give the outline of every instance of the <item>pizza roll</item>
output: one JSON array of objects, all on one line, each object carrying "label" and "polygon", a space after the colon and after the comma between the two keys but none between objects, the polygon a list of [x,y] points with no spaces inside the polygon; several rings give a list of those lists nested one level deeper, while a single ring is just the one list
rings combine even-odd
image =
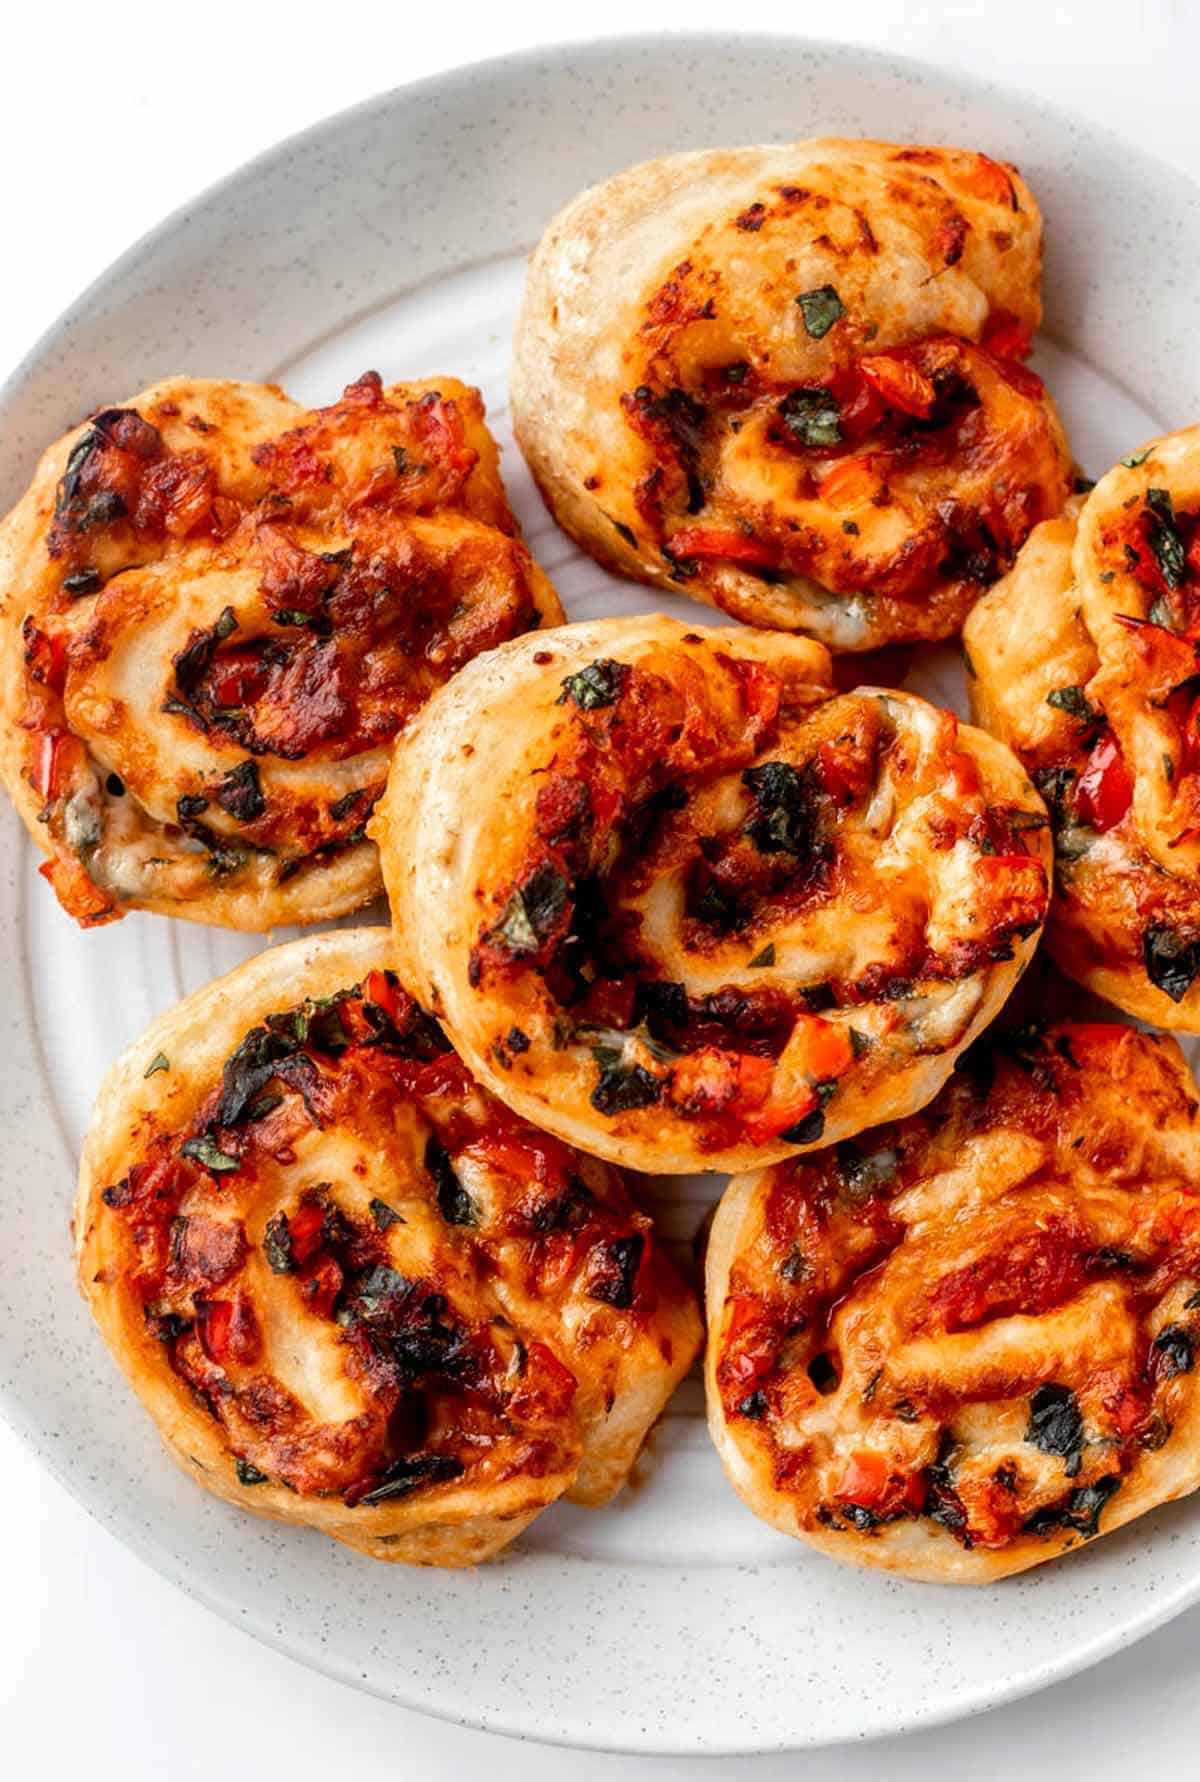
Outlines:
[{"label": "pizza roll", "polygon": [[363,826],[384,781],[391,741],[431,691],[479,651],[563,615],[551,586],[529,557],[505,496],[479,393],[451,379],[390,387],[368,372],[331,407],[306,413],[274,386],[173,378],[93,417],[46,452],[28,493],[0,527],[0,771],[30,833],[49,859],[42,869],[65,909],[87,927],[138,907],[254,932],[348,913],[379,893],[378,861]]},{"label": "pizza roll", "polygon": [[937,1100],[921,1112],[838,1146],[733,1180],[713,1219],[707,1262],[708,1341],[706,1375],[710,1429],[732,1484],[758,1516],[834,1557],[937,1582],[984,1582],[1037,1565],[1200,1484],[1200,1411],[1194,1366],[1200,1339],[1200,1141],[1195,1084],[1175,1040],[1111,1024],[1066,1024],[993,1033],[972,1050]]},{"label": "pizza roll", "polygon": [[634,167],[577,198],[555,218],[534,255],[516,338],[512,393],[515,433],[552,513],[582,547],[611,569],[691,595],[752,624],[807,632],[840,652],[955,634],[978,593],[1002,574],[1034,524],[1059,512],[1068,491],[1069,458],[1061,424],[1039,378],[1021,364],[1040,320],[1041,218],[1034,197],[1013,168],[965,150],[826,139],[788,145],[678,154]]},{"label": "pizza roll", "polygon": [[1057,887],[1047,932],[1049,948],[1063,971],[1133,1015],[1171,1029],[1200,1031],[1200,710],[1196,681],[1200,636],[1200,426],[1153,441],[1107,473],[1082,503],[1034,533],[1010,575],[980,603],[966,630],[972,703],[980,721],[1018,752],[1044,794],[1054,822]]},{"label": "pizza roll", "polygon": [[109,1345],[179,1464],[218,1497],[277,1520],[310,1526],[380,1559],[462,1566],[494,1555],[561,1494],[588,1506],[604,1502],[622,1485],[648,1431],[701,1344],[696,1301],[659,1248],[648,1219],[633,1208],[619,1173],[528,1127],[481,1089],[391,971],[388,931],[368,928],[303,939],[260,955],[163,1015],[115,1067],[101,1091],[83,1157],[75,1227],[80,1284]]},{"label": "pizza roll", "polygon": [[392,909],[402,976],[439,1016],[471,1070],[513,1109],[581,1149],[651,1172],[738,1168],[775,1159],[921,1105],[938,1091],[958,1052],[998,1010],[1031,954],[1045,914],[1050,853],[1044,807],[1003,746],[911,695],[867,687],[836,697],[824,648],[810,640],[739,629],[692,631],[659,615],[566,626],[548,637],[519,640],[472,664],[430,702],[403,740],[373,823]]}]

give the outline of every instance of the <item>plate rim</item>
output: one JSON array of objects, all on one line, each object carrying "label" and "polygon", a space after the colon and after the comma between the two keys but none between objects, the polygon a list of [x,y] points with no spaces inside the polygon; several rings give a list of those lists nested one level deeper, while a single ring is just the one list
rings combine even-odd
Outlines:
[{"label": "plate rim", "polygon": [[[1148,177],[1194,194],[1197,183],[1176,163],[1148,151],[1122,131],[1107,133],[1068,104],[1023,92],[1017,87],[873,45],[768,29],[731,30],[717,27],[567,37],[461,63],[381,90],[283,136],[183,200],[143,232],[98,272],[41,332],[0,383],[0,415],[69,331],[110,287],[188,228],[192,216],[282,168],[291,157],[358,122],[385,116],[395,106],[477,79],[549,75],[569,60],[573,67],[661,50],[667,40],[680,55],[779,48],[780,53],[902,76],[962,99],[1008,103],[1020,115],[1072,133],[1083,143],[1120,141],[1123,158]],[[860,1729],[805,1738],[802,1725],[789,1734],[741,1733],[686,1743],[649,1727],[637,1743],[520,1724],[498,1724],[483,1710],[458,1712],[406,1688],[402,1672],[393,1689],[349,1669],[332,1642],[312,1651],[263,1613],[189,1573],[187,1560],[154,1534],[116,1496],[87,1495],[85,1472],[67,1465],[53,1433],[38,1422],[34,1405],[0,1382],[0,1416],[77,1505],[136,1558],[210,1613],[294,1661],[347,1686],[445,1723],[522,1741],[635,1756],[744,1756],[810,1750],[882,1739],[969,1719],[1079,1674],[1152,1633],[1200,1600],[1200,1562],[1191,1577],[1073,1648],[1069,1655],[973,1688],[970,1694],[917,1714],[897,1706]],[[37,1033],[31,982],[23,969],[19,992],[27,1032]],[[15,901],[18,931],[26,927],[25,888],[19,879]],[[68,1171],[73,1175],[77,1163],[67,1146]]]}]

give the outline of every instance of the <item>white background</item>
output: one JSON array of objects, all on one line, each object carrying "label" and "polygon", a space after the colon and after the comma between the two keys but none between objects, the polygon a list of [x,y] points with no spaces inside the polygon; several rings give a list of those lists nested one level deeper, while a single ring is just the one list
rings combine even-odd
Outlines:
[{"label": "white background", "polygon": [[[255,5],[253,0],[160,0],[155,4],[44,2],[6,19],[0,43],[0,241],[0,377],[19,359],[60,309],[129,242],[193,193],[286,134],[377,91],[455,64],[538,43],[649,27],[784,29],[872,44],[970,70],[1060,101],[1200,176],[1197,94],[1200,10],[1168,0],[1005,0],[938,7],[846,0],[820,7],[791,0],[739,0],[735,9],[701,0],[607,0],[601,20],[530,0],[504,0],[476,20],[474,0],[423,10],[409,4]],[[1200,1609],[1081,1678],[983,1718],[897,1742],[786,1759],[640,1762],[524,1746],[424,1720],[304,1671],[196,1607],[122,1550],[47,1478],[0,1423],[0,1498],[8,1538],[0,1580],[0,1774],[51,1779],[86,1771],[90,1782],[202,1777],[208,1782],[330,1782],[377,1774],[431,1782],[488,1775],[489,1782],[598,1781],[669,1782],[714,1770],[753,1782],[949,1778],[1194,1775],[1200,1735]],[[1180,242],[1181,272],[1200,277],[1196,242]],[[821,121],[797,116],[797,137]]]}]

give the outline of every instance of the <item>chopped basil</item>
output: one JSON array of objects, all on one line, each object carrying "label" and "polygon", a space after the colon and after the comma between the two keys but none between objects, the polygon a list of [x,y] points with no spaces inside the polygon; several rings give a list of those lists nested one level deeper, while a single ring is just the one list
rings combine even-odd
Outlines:
[{"label": "chopped basil", "polygon": [[746,825],[746,834],[762,853],[788,852],[799,857],[808,851],[813,839],[814,817],[811,780],[787,762],[771,761],[743,771],[742,782],[753,793],[758,809],[757,815]]},{"label": "chopped basil", "polygon": [[296,1264],[292,1248],[289,1222],[285,1212],[281,1211],[269,1218],[264,1231],[263,1249],[269,1266],[274,1274],[283,1275],[295,1272]]},{"label": "chopped basil", "polygon": [[224,1127],[233,1127],[249,1117],[261,1118],[259,1098],[274,1078],[285,1082],[307,1099],[318,1072],[312,1060],[300,1050],[302,1042],[309,1037],[309,1016],[301,1009],[288,1017],[271,1016],[267,1023],[250,1030],[224,1065],[222,1094],[217,1111],[218,1123]]},{"label": "chopped basil", "polygon": [[514,956],[535,954],[553,928],[567,901],[567,884],[555,868],[547,864],[537,868],[511,896],[499,921],[486,938],[504,946]]},{"label": "chopped basil", "polygon": [[748,1395],[735,1406],[736,1414],[752,1420],[760,1420],[765,1416],[768,1406],[766,1395],[762,1390],[758,1389]]},{"label": "chopped basil", "polygon": [[1184,545],[1177,529],[1171,494],[1165,489],[1154,488],[1147,490],[1145,500],[1152,515],[1148,527],[1148,541],[1168,588],[1174,591],[1182,586],[1186,572],[1186,554]]},{"label": "chopped basil", "polygon": [[235,1470],[238,1483],[244,1486],[254,1486],[268,1481],[268,1475],[238,1456],[235,1461]]},{"label": "chopped basil", "polygon": [[365,787],[351,791],[329,805],[328,810],[330,818],[335,823],[342,821],[352,813],[360,800],[368,795]]},{"label": "chopped basil", "polygon": [[241,823],[254,822],[263,815],[267,807],[260,783],[258,762],[253,759],[247,759],[229,772],[218,785],[215,792],[216,803],[229,815]]},{"label": "chopped basil", "polygon": [[845,312],[836,288],[827,284],[796,296],[795,300],[800,308],[807,333],[814,339],[822,339]]},{"label": "chopped basil", "polygon": [[776,955],[774,943],[768,943],[758,954],[749,961],[748,969],[766,968],[774,965],[776,961]]},{"label": "chopped basil", "polygon": [[397,1212],[380,1198],[375,1197],[370,1200],[369,1209],[377,1229],[381,1231],[385,1231],[397,1223],[406,1223],[402,1215]]},{"label": "chopped basil", "polygon": [[192,794],[180,796],[177,800],[177,814],[181,822],[186,825],[208,809],[208,800],[201,795]]},{"label": "chopped basil", "polygon": [[1105,1505],[1120,1487],[1122,1479],[1115,1475],[1107,1475],[1086,1486],[1073,1490],[1063,1506],[1048,1506],[1035,1512],[1023,1525],[1026,1532],[1038,1534],[1046,1533],[1058,1526],[1070,1528],[1089,1538],[1098,1533],[1099,1519]]},{"label": "chopped basil", "polygon": [[404,1496],[425,1484],[447,1482],[462,1476],[465,1469],[461,1462],[447,1455],[428,1453],[404,1457],[393,1462],[388,1468],[381,1483],[356,1501],[359,1505],[371,1507]]},{"label": "chopped basil", "polygon": [[640,1064],[628,1064],[625,1060],[624,1049],[613,1046],[595,1046],[592,1051],[600,1072],[599,1079],[590,1097],[591,1105],[603,1114],[610,1115],[653,1105],[660,1099],[662,1084]]},{"label": "chopped basil", "polygon": [[1049,1383],[1037,1389],[1030,1400],[1030,1420],[1025,1433],[1025,1440],[1044,1453],[1063,1457],[1066,1476],[1074,1477],[1080,1469],[1084,1439],[1083,1419],[1073,1392],[1061,1385]]},{"label": "chopped basil", "polygon": [[209,1135],[202,1135],[186,1141],[181,1148],[182,1154],[199,1162],[211,1172],[219,1174],[239,1170],[241,1159],[234,1154],[223,1152]]},{"label": "chopped basil", "polygon": [[103,584],[103,579],[98,569],[93,566],[87,566],[64,578],[61,589],[75,600],[96,592]]},{"label": "chopped basil", "polygon": [[629,675],[628,665],[606,659],[593,662],[577,673],[569,676],[562,682],[563,690],[556,703],[564,704],[569,696],[580,709],[590,710],[610,706],[616,702]]},{"label": "chopped basil", "polygon": [[1123,458],[1119,461],[1125,468],[1136,468],[1143,464],[1149,456],[1152,448],[1148,446],[1138,453]]},{"label": "chopped basil", "polygon": [[1052,690],[1046,697],[1047,704],[1066,713],[1084,723],[1100,722],[1100,715],[1090,705],[1081,687],[1076,684]]},{"label": "chopped basil", "polygon": [[1164,924],[1152,924],[1143,934],[1143,958],[1148,979],[1175,1003],[1180,1003],[1188,992],[1200,969],[1200,937],[1187,938]]},{"label": "chopped basil", "polygon": [[424,1158],[425,1166],[435,1184],[439,1211],[445,1223],[460,1226],[476,1226],[480,1223],[481,1209],[459,1180],[447,1151],[435,1137],[427,1139]]},{"label": "chopped basil", "polygon": [[169,1071],[170,1067],[169,1060],[165,1054],[160,1051],[155,1056],[143,1073],[143,1080],[147,1079],[159,1072]]},{"label": "chopped basil", "polygon": [[1192,1371],[1195,1361],[1194,1341],[1189,1331],[1181,1325],[1174,1324],[1164,1327],[1155,1338],[1153,1346],[1163,1358],[1160,1370],[1163,1377],[1169,1378]]},{"label": "chopped basil", "polygon": [[623,541],[632,549],[638,549],[638,542],[635,534],[628,525],[614,518],[607,516],[616,531]]},{"label": "chopped basil", "polygon": [[815,1083],[813,1087],[818,1099],[817,1105],[806,1117],[783,1130],[779,1135],[785,1142],[808,1145],[816,1143],[823,1136],[825,1125],[825,1107],[836,1091],[838,1084],[835,1078]]},{"label": "chopped basil", "polygon": [[835,445],[841,441],[840,408],[831,391],[823,387],[794,389],[778,405],[777,414],[800,444],[810,447]]},{"label": "chopped basil", "polygon": [[893,1180],[900,1161],[900,1151],[895,1148],[884,1148],[871,1152],[864,1151],[857,1143],[846,1141],[838,1144],[835,1155],[838,1172],[846,1186],[857,1196],[868,1196],[879,1186]]}]

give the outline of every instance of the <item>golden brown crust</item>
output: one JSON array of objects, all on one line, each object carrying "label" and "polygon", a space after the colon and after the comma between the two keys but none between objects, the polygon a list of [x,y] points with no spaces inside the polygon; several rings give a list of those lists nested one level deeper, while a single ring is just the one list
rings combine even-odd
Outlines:
[{"label": "golden brown crust", "polygon": [[79,1282],[106,1340],[177,1460],[207,1489],[258,1514],[315,1528],[381,1559],[468,1565],[495,1553],[559,1495],[601,1504],[622,1485],[647,1432],[700,1346],[696,1304],[632,1206],[620,1175],[517,1121],[474,1084],[439,1032],[390,974],[390,934],[368,929],[304,939],[262,954],[164,1014],[114,1068],[100,1093],[84,1150],[75,1225]]},{"label": "golden brown crust", "polygon": [[1031,955],[1045,912],[1050,857],[1043,806],[1008,751],[911,695],[866,688],[835,697],[826,652],[812,641],[740,629],[692,630],[658,615],[563,627],[549,638],[518,640],[471,665],[432,700],[405,737],[372,824],[392,905],[401,972],[440,1017],[475,1074],[512,1108],[580,1148],[649,1172],[750,1167],[920,1106],[937,1092],[958,1053],[996,1013]]},{"label": "golden brown crust", "polygon": [[173,378],[75,428],[44,455],[29,491],[0,527],[0,772],[30,833],[49,859],[43,870],[67,911],[88,926],[139,907],[253,932],[346,914],[379,892],[378,861],[362,827],[383,782],[391,739],[431,690],[481,649],[562,615],[554,591],[529,556],[507,503],[479,393],[450,378],[390,387],[368,373],[330,408],[306,413],[274,386]]},{"label": "golden brown crust", "polygon": [[512,387],[515,433],[552,513],[582,547],[615,571],[688,593],[753,624],[808,632],[840,651],[953,634],[983,587],[1002,572],[1034,523],[1057,512],[1068,492],[1069,457],[1057,414],[1037,379],[1020,364],[1040,319],[1041,220],[1034,197],[1014,169],[964,150],[819,139],[790,145],[680,154],[641,164],[580,195],[550,225],[533,258],[515,345]]},{"label": "golden brown crust", "polygon": [[970,692],[978,720],[1015,749],[1045,793],[1055,824],[1057,889],[1047,930],[1047,944],[1063,971],[1129,1013],[1167,1028],[1200,1032],[1200,746],[1195,688],[1200,630],[1200,428],[1194,427],[1154,441],[1109,472],[1083,501],[1033,534],[1010,575],[978,604],[963,637],[974,672]]},{"label": "golden brown crust", "polygon": [[1067,1025],[989,1035],[925,1112],[844,1145],[731,1182],[713,1222],[707,1263],[708,1347],[705,1371],[711,1431],[732,1482],[756,1514],[834,1557],[934,1581],[983,1583],[1046,1561],[1200,1485],[1200,1406],[1194,1365],[1200,1334],[1200,1148],[1195,1084],[1174,1040],[1112,1025]]}]

